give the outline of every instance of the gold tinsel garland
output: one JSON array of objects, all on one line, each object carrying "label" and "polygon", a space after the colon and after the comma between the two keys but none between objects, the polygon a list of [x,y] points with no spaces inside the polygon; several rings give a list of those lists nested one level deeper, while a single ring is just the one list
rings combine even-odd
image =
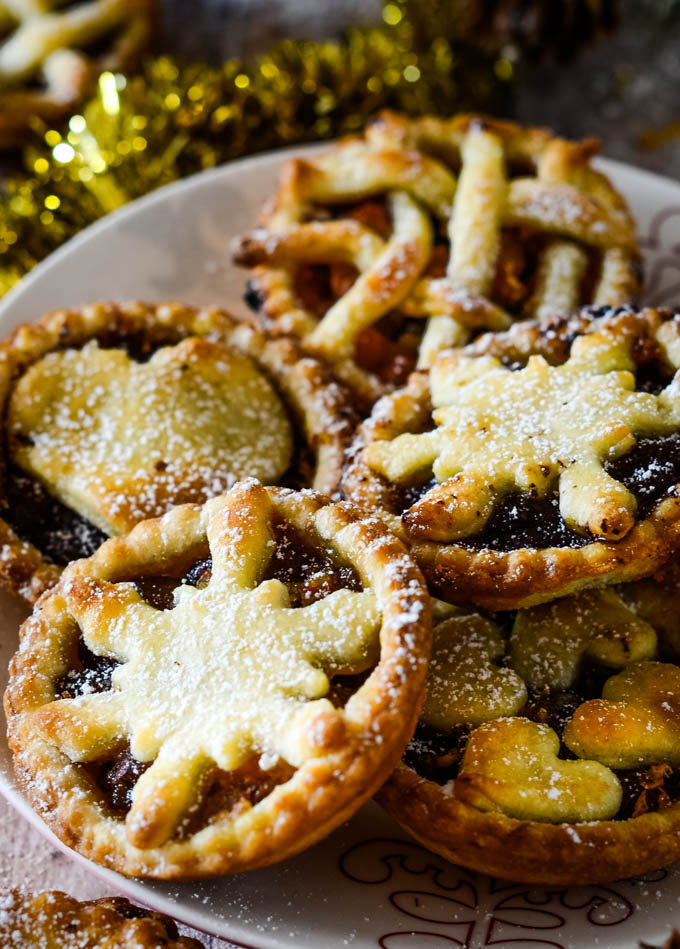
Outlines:
[{"label": "gold tinsel garland", "polygon": [[251,64],[230,60],[218,69],[203,64],[181,65],[165,55],[148,61],[139,76],[101,75],[95,96],[59,129],[36,126],[35,143],[24,148],[24,171],[6,179],[0,197],[0,294],[4,293],[41,259],[90,223],[127,202],[169,182],[245,154],[306,141],[329,138],[359,129],[374,110],[387,106],[411,113],[446,113],[466,108],[500,110],[513,73],[512,63],[501,55],[490,55],[462,41],[459,35],[442,36],[439,31],[450,0],[406,0],[385,3],[381,27],[350,31],[342,42],[285,41]]}]

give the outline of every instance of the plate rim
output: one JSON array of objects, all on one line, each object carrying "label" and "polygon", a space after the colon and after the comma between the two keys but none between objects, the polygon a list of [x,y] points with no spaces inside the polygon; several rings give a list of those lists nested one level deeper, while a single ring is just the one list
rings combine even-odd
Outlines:
[{"label": "plate rim", "polygon": [[311,154],[332,143],[322,142],[269,150],[240,158],[209,168],[201,170],[185,177],[161,186],[105,214],[74,235],[40,261],[30,270],[0,298],[0,328],[6,313],[24,293],[28,292],[42,278],[43,274],[61,263],[64,258],[77,251],[81,244],[85,244],[110,228],[114,228],[129,217],[145,211],[156,203],[162,204],[164,199],[173,199],[179,194],[218,180],[222,177],[230,178],[235,174],[252,171],[259,165],[274,161],[282,161],[287,157]]}]

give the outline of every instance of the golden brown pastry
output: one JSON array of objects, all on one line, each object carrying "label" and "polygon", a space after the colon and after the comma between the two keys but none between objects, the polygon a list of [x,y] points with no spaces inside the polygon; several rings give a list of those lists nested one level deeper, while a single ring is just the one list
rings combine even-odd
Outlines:
[{"label": "golden brown pastry", "polygon": [[305,349],[325,359],[367,404],[404,381],[415,364],[426,367],[441,348],[465,342],[476,329],[503,329],[516,317],[566,313],[585,303],[617,305],[633,300],[639,288],[634,225],[624,201],[604,176],[590,167],[597,141],[569,142],[543,130],[476,116],[411,119],[385,112],[359,137],[347,139],[311,158],[294,159],[285,166],[278,192],[263,214],[258,228],[235,243],[235,261],[254,269],[246,298],[256,306],[265,327],[301,338]]},{"label": "golden brown pastry", "polygon": [[218,310],[190,308],[177,304],[151,305],[133,304],[95,304],[78,310],[56,311],[34,324],[21,327],[0,347],[0,400],[5,420],[2,501],[0,581],[32,602],[57,577],[64,563],[93,552],[106,536],[123,533],[143,519],[161,514],[177,503],[200,502],[229,488],[240,478],[253,475],[266,482],[334,491],[338,480],[343,448],[351,431],[351,414],[339,387],[326,378],[318,362],[302,355],[292,341],[267,339],[262,333]]},{"label": "golden brown pastry", "polygon": [[452,603],[468,603],[491,609],[514,609],[572,593],[585,586],[613,583],[652,574],[680,547],[680,392],[678,385],[680,322],[671,311],[625,309],[605,312],[584,310],[576,319],[523,326],[441,354],[429,371],[413,374],[407,386],[382,400],[359,430],[343,481],[344,492],[356,502],[381,510],[387,521],[408,543],[436,595]]},{"label": "golden brown pastry", "polygon": [[5,949],[162,949],[201,949],[202,944],[192,938],[179,936],[174,922],[169,918],[134,905],[121,896],[81,902],[60,891],[48,891],[33,895],[27,895],[18,890],[0,889],[0,945]]},{"label": "golden brown pastry", "polygon": [[[678,571],[674,566],[664,578],[585,592],[511,614],[481,615],[458,612],[436,626],[424,710],[402,763],[378,795],[379,802],[420,841],[453,862],[506,879],[542,884],[576,885],[604,882],[660,868],[680,858],[680,656],[662,623],[655,626],[655,615],[678,610]],[[641,615],[629,604],[653,602],[653,586],[657,610]]]},{"label": "golden brown pastry", "polygon": [[82,3],[71,0],[0,0],[0,148],[21,143],[37,120],[54,121],[76,107],[102,71],[128,68],[136,62],[151,40],[157,11],[157,0],[88,0]]},{"label": "golden brown pastry", "polygon": [[128,875],[164,878],[190,878],[244,870],[274,863],[316,842],[358,809],[391,772],[412,732],[422,699],[429,646],[430,608],[424,581],[401,544],[377,518],[360,516],[347,502],[333,504],[318,494],[264,487],[250,478],[207,504],[178,506],[160,519],[142,522],[128,535],[107,541],[92,558],[72,564],[23,626],[5,702],[17,778],[26,796],[57,835],[84,856]]}]

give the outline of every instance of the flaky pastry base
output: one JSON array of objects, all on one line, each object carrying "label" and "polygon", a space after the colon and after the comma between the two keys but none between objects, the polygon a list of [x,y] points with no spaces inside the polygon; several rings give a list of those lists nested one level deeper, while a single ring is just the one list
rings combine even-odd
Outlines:
[{"label": "flaky pastry base", "polygon": [[157,949],[161,946],[171,949],[202,949],[202,943],[192,938],[179,936],[176,926],[170,918],[135,906],[123,897],[111,897],[81,902],[60,891],[47,891],[33,895],[24,895],[18,889],[0,891],[0,944],[7,949],[110,949]]},{"label": "flaky pastry base", "polygon": [[512,881],[544,885],[580,885],[610,882],[664,867],[680,858],[680,803],[663,810],[620,821],[607,820],[572,824],[552,824],[514,819],[499,813],[484,812],[458,800],[443,786],[418,775],[402,762],[375,798],[386,811],[427,848],[464,867]]},{"label": "flaky pastry base", "polygon": [[[69,668],[64,651],[78,633],[62,595],[72,578],[93,577],[113,581],[173,570],[180,574],[209,553],[202,510],[220,502],[215,498],[204,507],[183,504],[159,519],[142,522],[128,535],[107,540],[92,558],[70,564],[54,590],[44,595],[21,630],[21,648],[12,661],[5,707],[17,781],[36,811],[61,840],[87,858],[129,876],[184,879],[212,876],[265,866],[299,852],[328,834],[372,795],[393,770],[412,733],[422,703],[430,641],[430,603],[422,576],[400,543],[376,517],[367,517],[347,502],[332,503],[318,494],[257,487],[267,492],[278,512],[297,527],[327,544],[345,527],[351,524],[357,536],[355,562],[367,588],[375,594],[382,613],[379,662],[347,704],[345,738],[326,753],[305,761],[286,783],[280,784],[256,805],[234,816],[227,813],[185,839],[174,839],[150,849],[139,849],[128,843],[124,821],[107,812],[86,774],[55,745],[42,737],[35,726],[34,713],[56,699],[55,685]],[[324,539],[315,525],[319,511],[331,536]]]},{"label": "flaky pastry base", "polygon": [[[125,334],[139,334],[152,345],[170,345],[190,336],[197,336],[224,343],[252,359],[256,366],[268,376],[293,417],[301,443],[309,448],[316,462],[311,487],[329,495],[336,490],[340,475],[343,453],[353,429],[353,414],[344,394],[316,359],[303,355],[293,340],[269,338],[249,324],[237,320],[225,311],[214,308],[197,308],[177,303],[148,304],[140,302],[122,303],[94,303],[80,308],[55,310],[35,323],[20,325],[0,347],[0,406],[4,415],[16,379],[29,367],[51,351],[82,346],[92,339]],[[32,604],[57,581],[62,569],[47,560],[35,546],[22,540],[8,524],[0,517],[0,542],[3,552],[0,562],[0,585]]]}]

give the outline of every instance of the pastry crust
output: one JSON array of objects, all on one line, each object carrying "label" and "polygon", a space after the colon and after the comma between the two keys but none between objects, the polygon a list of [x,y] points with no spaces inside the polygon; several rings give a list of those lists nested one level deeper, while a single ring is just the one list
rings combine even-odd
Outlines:
[{"label": "pastry crust", "polygon": [[79,949],[154,949],[164,946],[168,949],[202,949],[202,943],[192,938],[179,936],[176,925],[169,917],[137,907],[121,896],[81,902],[60,891],[48,891],[28,896],[17,889],[4,890],[0,892],[0,942],[5,949]]},{"label": "pastry crust", "polygon": [[465,351],[471,354],[494,356],[509,364],[525,364],[531,355],[542,355],[550,365],[558,365],[568,359],[573,342],[577,336],[592,334],[607,325],[613,333],[637,337],[636,359],[642,364],[654,364],[670,375],[680,366],[680,313],[668,307],[645,307],[639,310],[632,306],[602,307],[588,306],[568,315],[551,317],[541,320],[519,321],[504,332],[482,334],[467,346]]},{"label": "pastry crust", "polygon": [[[92,558],[69,565],[55,589],[44,596],[21,630],[21,648],[14,659],[5,705],[17,779],[33,806],[62,841],[90,859],[128,875],[161,878],[195,878],[265,866],[300,851],[321,838],[357,810],[391,772],[411,733],[422,701],[430,634],[429,601],[423,579],[401,545],[377,518],[364,516],[346,502],[334,503],[314,493],[263,487],[247,480],[203,507],[187,505],[176,508],[160,519],[141,523],[129,535],[107,541]],[[178,836],[150,819],[135,823],[144,794],[136,789],[127,823],[107,810],[84,770],[61,750],[68,742],[69,729],[60,732],[54,716],[62,717],[55,685],[69,669],[68,650],[78,633],[72,613],[88,584],[107,592],[119,580],[170,572],[179,577],[211,551],[222,558],[222,542],[251,553],[229,556],[230,570],[248,571],[249,556],[260,557],[252,583],[258,583],[271,552],[266,527],[269,509],[321,546],[353,565],[380,609],[380,656],[370,675],[341,708],[325,702],[298,706],[296,714],[320,707],[318,720],[309,717],[307,732],[296,726],[285,740],[288,757],[299,758],[297,770],[252,807],[244,804],[221,811],[199,830]],[[77,607],[82,622],[94,622],[100,602],[99,595]],[[152,788],[149,800],[152,813],[167,792]],[[166,841],[155,844],[144,836],[152,825]],[[128,582],[119,588],[121,610],[131,595]],[[273,645],[266,655],[288,655],[289,649]],[[129,628],[110,619],[103,628],[122,631]],[[208,635],[205,625],[195,633],[197,643]],[[222,590],[214,575],[206,590]],[[83,729],[73,731],[74,741],[81,747]],[[180,757],[201,752],[184,745]],[[254,739],[253,754],[267,750]],[[77,716],[83,711],[81,702],[72,706]],[[319,634],[330,625],[326,613]],[[210,734],[231,720],[209,727]],[[330,610],[328,599],[315,605]],[[95,699],[119,696],[118,690]],[[316,743],[314,754],[303,741]],[[171,620],[173,611],[157,615]],[[303,610],[288,610],[299,618]],[[96,744],[99,732],[89,733]],[[143,734],[158,734],[154,727]]]},{"label": "pastry crust", "polygon": [[545,885],[580,885],[613,881],[669,865],[680,857],[680,804],[675,804],[661,812],[649,813],[624,821],[605,821],[569,824],[549,824],[510,818],[500,813],[484,812],[453,797],[435,782],[420,777],[408,766],[401,764],[375,798],[409,832],[428,848],[453,862],[503,879]]},{"label": "pastry crust", "polygon": [[[0,348],[0,402],[4,418],[17,381],[27,370],[49,353],[80,348],[97,339],[103,347],[119,338],[129,338],[146,350],[178,343],[190,337],[205,338],[210,344],[221,343],[251,361],[255,369],[267,377],[289,414],[296,436],[298,461],[308,454],[314,468],[308,477],[302,470],[298,474],[304,485],[309,476],[309,487],[331,494],[337,488],[344,449],[353,429],[353,414],[343,393],[317,360],[302,354],[293,340],[271,339],[248,324],[236,320],[224,311],[212,308],[194,308],[177,303],[151,304],[133,302],[92,304],[78,309],[53,311],[35,323],[19,326]],[[48,561],[36,547],[18,537],[9,524],[0,519],[0,537],[3,553],[0,563],[0,584],[32,603],[56,581],[61,571],[60,567]]]},{"label": "pastry crust", "polygon": [[[674,572],[658,581],[649,580],[563,599],[506,618],[511,629],[509,636],[487,618],[458,612],[435,628],[433,650],[421,727],[438,731],[417,732],[405,758],[375,797],[388,813],[428,848],[465,867],[513,881],[565,886],[607,882],[662,868],[680,858],[680,803],[677,799],[679,671],[676,661],[648,661],[658,653],[666,654],[665,622],[654,628],[655,617],[677,604],[678,578]],[[510,676],[527,684],[530,699],[517,711],[493,680]],[[491,631],[498,639],[492,655],[485,652]],[[640,602],[641,616],[625,604]],[[458,659],[457,667],[447,661],[447,651]]]},{"label": "pastry crust", "polygon": [[[359,137],[346,139],[316,157],[288,162],[274,200],[261,216],[259,228],[235,242],[235,262],[254,268],[249,291],[267,328],[301,338],[306,349],[329,361],[338,375],[368,404],[396,385],[388,372],[416,355],[391,354],[392,369],[370,368],[374,356],[357,358],[357,352],[398,344],[399,332],[392,329],[368,339],[365,332],[390,313],[422,322],[414,343],[408,328],[403,344],[419,350],[419,365],[426,366],[440,349],[467,341],[474,329],[503,329],[517,315],[536,316],[568,312],[585,303],[617,305],[634,299],[639,290],[634,224],[623,200],[604,176],[590,168],[597,141],[569,142],[543,130],[471,115],[411,119],[386,111]],[[309,282],[304,267],[330,267],[331,283],[325,314],[304,298]]]},{"label": "pastry crust", "polygon": [[[39,120],[52,122],[74,109],[91,88],[102,71],[128,69],[136,63],[151,41],[158,9],[156,0],[90,0],[82,4],[65,4],[56,0],[41,0],[39,7],[29,0],[13,0],[12,4],[0,3],[0,148],[19,144]],[[109,48],[93,56],[86,47],[110,39]],[[43,88],[34,84],[36,79],[43,83]]]},{"label": "pastry crust", "polygon": [[[413,373],[406,386],[377,403],[371,416],[361,425],[348,456],[342,482],[345,495],[362,506],[381,510],[389,526],[410,544],[410,551],[424,572],[434,594],[450,602],[500,610],[525,607],[573,593],[585,587],[632,580],[655,573],[680,546],[680,485],[659,500],[646,517],[636,520],[620,541],[604,537],[580,546],[521,547],[507,550],[429,539],[403,521],[404,495],[399,486],[369,465],[366,455],[368,446],[387,444],[405,433],[418,433],[432,429],[431,372]],[[552,365],[560,366],[569,358],[575,340],[597,335],[626,341],[636,366],[649,366],[670,378],[680,365],[680,319],[669,310],[585,310],[573,318],[517,325],[504,334],[486,334],[465,349],[442,354],[439,363],[446,375],[446,362],[475,357],[500,359],[504,365],[522,365],[537,354]],[[400,456],[408,463],[413,455],[404,448]]]}]

